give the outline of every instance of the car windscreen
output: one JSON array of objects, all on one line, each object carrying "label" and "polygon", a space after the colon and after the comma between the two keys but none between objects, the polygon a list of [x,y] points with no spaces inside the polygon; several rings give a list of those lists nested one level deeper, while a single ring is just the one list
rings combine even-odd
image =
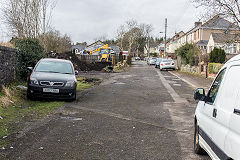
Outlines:
[{"label": "car windscreen", "polygon": [[37,72],[43,72],[56,73],[69,74],[73,74],[73,72],[72,65],[70,63],[64,62],[47,61],[41,61],[37,66],[35,70]]},{"label": "car windscreen", "polygon": [[158,58],[153,57],[152,60],[156,60]]}]

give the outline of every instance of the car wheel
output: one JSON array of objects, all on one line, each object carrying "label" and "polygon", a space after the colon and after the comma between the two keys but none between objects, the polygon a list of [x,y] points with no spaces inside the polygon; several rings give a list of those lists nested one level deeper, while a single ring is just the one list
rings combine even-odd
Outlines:
[{"label": "car wheel", "polygon": [[194,152],[197,154],[201,155],[206,154],[206,153],[202,147],[200,146],[199,141],[199,128],[197,124],[195,124],[194,140]]},{"label": "car wheel", "polygon": [[28,92],[30,91],[27,91],[27,99],[30,100],[35,100],[35,97]]}]

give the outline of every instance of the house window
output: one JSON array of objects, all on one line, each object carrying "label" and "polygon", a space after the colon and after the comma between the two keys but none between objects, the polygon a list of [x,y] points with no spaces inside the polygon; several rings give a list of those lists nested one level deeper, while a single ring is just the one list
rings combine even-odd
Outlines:
[{"label": "house window", "polygon": [[237,46],[234,42],[233,47],[233,54],[236,54],[237,52]]},{"label": "house window", "polygon": [[225,52],[228,54],[237,54],[237,47],[236,43],[231,44],[227,45],[225,47]]}]

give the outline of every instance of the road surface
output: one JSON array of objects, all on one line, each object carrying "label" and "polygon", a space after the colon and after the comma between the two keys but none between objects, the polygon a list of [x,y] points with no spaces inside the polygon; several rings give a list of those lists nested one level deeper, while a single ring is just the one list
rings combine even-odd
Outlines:
[{"label": "road surface", "polygon": [[193,99],[193,89],[186,83],[166,71],[161,72],[152,66],[149,66],[144,62],[139,61],[134,63],[132,67],[127,72],[121,73],[113,73],[99,85],[78,95],[77,101],[72,103],[68,103],[53,115],[40,122],[30,129],[25,133],[21,135],[7,159],[31,160],[35,159],[64,160],[74,159],[93,160],[102,159],[141,160],[202,160],[211,159],[207,156],[198,156],[193,153],[193,117],[196,103]]}]

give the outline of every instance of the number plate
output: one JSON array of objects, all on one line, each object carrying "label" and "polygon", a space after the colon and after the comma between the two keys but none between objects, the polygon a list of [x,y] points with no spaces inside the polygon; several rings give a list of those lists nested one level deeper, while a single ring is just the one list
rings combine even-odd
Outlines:
[{"label": "number plate", "polygon": [[59,93],[59,89],[45,88],[43,88],[43,92],[52,93]]},{"label": "number plate", "polygon": [[166,63],[166,65],[170,65],[170,63]]}]

